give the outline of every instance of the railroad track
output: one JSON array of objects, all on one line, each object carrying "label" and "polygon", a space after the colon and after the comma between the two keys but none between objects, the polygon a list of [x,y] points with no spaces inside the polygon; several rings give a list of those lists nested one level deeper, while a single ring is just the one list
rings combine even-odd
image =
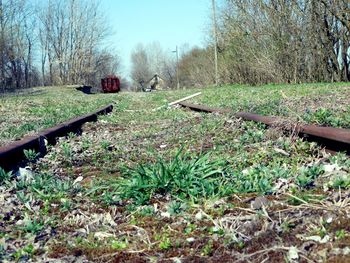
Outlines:
[{"label": "railroad track", "polygon": [[[113,109],[113,105],[109,105],[95,112],[69,120],[53,127],[44,130],[33,136],[27,136],[20,140],[0,148],[0,167],[6,170],[10,170],[23,163],[24,157],[24,150],[32,149],[39,153],[42,157],[46,152],[46,144],[45,139],[51,145],[56,143],[56,139],[66,135],[70,132],[75,132],[80,131],[82,125],[87,122],[96,121],[98,115],[110,113]],[[283,127],[287,131],[292,131],[296,133],[300,136],[309,141],[314,141],[318,143],[330,153],[343,152],[350,156],[350,130],[330,127],[324,127],[313,125],[295,125],[293,128],[289,127]],[[246,120],[254,121],[263,123],[268,126],[273,126],[283,121],[279,118],[243,112],[235,113],[236,117]],[[232,109],[212,108],[204,105],[192,104],[184,102],[178,102],[177,104],[190,109],[194,111],[212,113],[232,113]]]},{"label": "railroad track", "polygon": [[[350,129],[345,129],[329,127],[325,127],[313,125],[294,125],[294,127],[284,127],[284,130],[294,132],[309,141],[315,141],[323,147],[330,153],[343,152],[350,156]],[[263,123],[268,126],[273,126],[277,124],[282,122],[282,119],[275,117],[266,116],[250,113],[244,112],[240,112],[235,114],[236,117],[252,121]],[[184,102],[179,102],[178,105],[188,108],[194,111],[212,113],[229,113],[233,111],[229,109],[212,108],[204,105],[192,104]]]},{"label": "railroad track", "polygon": [[26,136],[22,139],[14,142],[8,145],[0,147],[0,167],[6,170],[10,170],[16,167],[23,162],[24,158],[24,150],[34,150],[42,156],[46,153],[46,144],[45,139],[49,145],[55,144],[58,137],[66,136],[69,132],[77,132],[81,131],[81,127],[84,123],[88,122],[97,121],[98,115],[107,114],[113,110],[113,105],[108,105],[100,109],[95,112],[78,117],[72,119],[57,125],[51,128],[46,129],[33,136]]}]

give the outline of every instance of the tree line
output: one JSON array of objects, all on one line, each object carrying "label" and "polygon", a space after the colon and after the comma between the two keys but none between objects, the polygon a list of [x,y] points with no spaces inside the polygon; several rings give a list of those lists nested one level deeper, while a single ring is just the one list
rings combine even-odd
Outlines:
[{"label": "tree line", "polygon": [[[178,73],[180,85],[184,87],[200,87],[214,84],[216,79],[214,67],[214,47],[218,52],[218,71],[220,84],[233,83],[246,83],[253,84],[350,81],[350,61],[349,56],[350,34],[350,2],[346,0],[223,0],[217,14],[217,38],[213,37],[211,28],[208,29],[208,41],[206,47],[180,47],[177,61],[175,54],[168,50],[164,51],[158,43],[136,46],[131,55],[131,77],[136,88],[141,81],[147,81],[157,72],[170,88],[176,87]],[[117,72],[120,67],[120,60],[113,48],[107,45],[110,29],[107,21],[97,1],[93,0],[58,0],[38,1],[37,6],[33,0],[0,0],[0,91],[43,85],[85,84],[97,86],[101,77],[109,73]],[[212,18],[208,11],[208,19]]]},{"label": "tree line", "polygon": [[217,42],[208,28],[209,41],[204,48],[195,47],[182,54],[179,60],[178,68],[181,86],[207,86],[215,83],[214,55],[215,45],[218,51],[219,82],[223,84],[232,83],[246,83],[256,85],[270,83],[332,82],[350,81],[350,61],[349,56],[350,34],[350,2],[346,0],[224,0],[222,5],[218,8],[217,21]]},{"label": "tree line", "polygon": [[255,84],[266,83],[284,83],[350,81],[349,53],[350,35],[350,2],[346,0],[226,0],[226,4],[222,11],[219,23],[219,40],[218,47],[220,51],[221,66],[220,75],[222,82],[251,83]]},{"label": "tree line", "polygon": [[71,0],[60,0],[40,1],[38,5],[28,0],[0,0],[0,83],[2,91],[41,85],[57,85],[82,83],[91,85],[96,84],[101,76],[118,70],[120,61],[113,49],[108,49],[105,43],[109,33],[106,20],[97,1]]}]

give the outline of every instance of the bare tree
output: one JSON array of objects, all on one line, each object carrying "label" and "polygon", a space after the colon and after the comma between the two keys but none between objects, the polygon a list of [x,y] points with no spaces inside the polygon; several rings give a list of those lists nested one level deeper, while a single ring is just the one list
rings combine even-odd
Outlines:
[{"label": "bare tree", "polygon": [[90,83],[96,86],[98,86],[100,82],[100,79],[106,76],[107,75],[117,74],[121,68],[120,64],[121,65],[119,56],[113,54],[116,54],[116,52],[111,53],[109,50],[104,49],[93,55],[93,61],[91,61],[92,64],[94,69],[92,74]]},{"label": "bare tree", "polygon": [[191,87],[201,87],[210,85],[216,82],[216,77],[214,69],[213,71],[214,59],[215,59],[212,53],[212,48],[210,47],[202,49],[196,47],[193,48],[187,53],[182,56],[179,63],[179,71],[181,72],[180,77],[182,86]]},{"label": "bare tree", "polygon": [[17,1],[11,0],[0,1],[0,53],[1,59],[0,70],[1,84],[2,90],[9,89],[30,87],[33,83],[33,76],[36,72],[33,66],[33,48],[35,44],[35,34],[32,34],[34,26],[32,17],[33,15],[33,11],[26,0],[21,0]]},{"label": "bare tree", "polygon": [[131,77],[133,81],[133,85],[136,87],[141,88],[148,80],[152,76],[152,72],[150,69],[150,64],[147,53],[143,45],[139,43],[131,54],[131,60],[132,66],[131,73]]},{"label": "bare tree", "polygon": [[[69,84],[84,83],[91,84],[96,83],[97,79],[101,77],[98,73],[102,74],[100,68],[96,68],[96,64],[100,64],[101,56],[106,59],[104,63],[112,63],[108,66],[115,66],[119,59],[114,55],[103,56],[102,54],[106,55],[106,51],[101,50],[102,44],[107,35],[107,27],[97,1],[71,0],[52,0],[47,4],[39,15],[41,23],[39,32],[42,54],[42,74],[45,79],[45,69],[48,64],[50,78],[50,83],[57,84]],[[112,62],[111,57],[117,59]]]},{"label": "bare tree", "polygon": [[156,74],[160,76],[163,81],[165,81],[165,85],[169,87],[175,87],[176,83],[175,81],[176,69],[176,62],[172,55],[172,51],[165,51],[158,42],[154,42],[145,46],[139,43],[134,50],[131,55],[132,70],[131,71],[131,77],[133,81],[133,85],[136,87],[141,85],[140,83],[148,84],[146,82],[152,78]]}]

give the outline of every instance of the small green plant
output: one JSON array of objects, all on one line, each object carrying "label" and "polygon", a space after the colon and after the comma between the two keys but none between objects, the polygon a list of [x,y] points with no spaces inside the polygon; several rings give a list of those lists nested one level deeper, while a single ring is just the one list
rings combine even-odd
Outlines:
[{"label": "small green plant", "polygon": [[77,135],[75,133],[71,132],[70,131],[67,135],[67,137],[70,141],[72,139]]},{"label": "small green plant", "polygon": [[245,247],[245,243],[243,241],[239,241],[237,244],[237,246],[239,249],[243,249]]},{"label": "small green plant", "polygon": [[114,249],[118,250],[122,250],[126,248],[127,248],[128,244],[128,243],[124,241],[114,240],[113,242],[112,240],[111,248]]},{"label": "small green plant", "polygon": [[0,260],[2,260],[4,255],[5,255],[5,248],[3,244],[0,244]]},{"label": "small green plant", "polygon": [[309,202],[310,199],[312,199],[312,195],[309,194],[305,192],[301,192],[297,190],[295,190],[294,196],[289,197],[287,200],[288,203],[296,206],[302,204],[306,202]]},{"label": "small green plant", "polygon": [[254,143],[261,142],[264,138],[264,132],[260,130],[257,130],[249,129],[239,138],[241,143]]},{"label": "small green plant", "polygon": [[73,158],[73,153],[72,148],[70,144],[66,142],[64,142],[61,146],[61,147],[63,151],[63,155],[65,159],[67,162],[71,162]]},{"label": "small green plant", "polygon": [[23,191],[18,191],[16,194],[17,198],[24,204],[28,202],[30,199]]},{"label": "small green plant", "polygon": [[83,138],[82,141],[82,149],[85,150],[89,149],[91,145],[91,143],[89,139],[85,138]]},{"label": "small green plant", "polygon": [[[294,224],[289,222],[288,220],[284,221],[283,221],[281,225],[281,228],[283,232],[287,233],[295,226]],[[295,200],[294,198],[293,201]]]},{"label": "small green plant", "polygon": [[52,188],[55,189],[55,192],[62,193],[66,193],[74,189],[74,190],[78,190],[79,187],[75,187],[73,188],[72,182],[69,180],[62,180],[55,178],[51,177]]},{"label": "small green plant", "polygon": [[105,191],[100,197],[99,199],[105,204],[108,205],[113,205],[117,204],[120,200],[118,193],[114,192],[109,192]]},{"label": "small green plant", "polygon": [[41,231],[44,227],[45,226],[43,221],[41,220],[37,220],[35,217],[33,220],[29,218],[28,217],[25,221],[24,225],[21,227],[19,228],[25,232],[35,234]]},{"label": "small green plant", "polygon": [[44,215],[48,215],[51,207],[50,204],[51,203],[47,200],[45,200],[43,206],[41,210],[41,213]]},{"label": "small green plant", "polygon": [[170,215],[176,215],[180,214],[185,211],[186,211],[187,207],[188,206],[184,203],[179,201],[173,201],[169,204],[168,209],[168,211]]},{"label": "small green plant", "polygon": [[24,253],[22,249],[17,249],[19,250],[15,250],[17,251],[13,253],[12,256],[16,261],[19,261],[22,256],[24,256]]},{"label": "small green plant", "polygon": [[29,150],[24,149],[23,151],[26,159],[30,162],[32,162],[36,160],[40,155],[40,153],[37,153],[35,150],[31,149],[27,149]]},{"label": "small green plant", "polygon": [[210,256],[213,252],[214,248],[213,244],[213,240],[210,239],[204,247],[202,248],[201,253],[202,256]]},{"label": "small green plant", "polygon": [[217,234],[221,236],[225,235],[225,230],[221,228],[213,227],[209,227],[208,230],[209,233],[212,234]]},{"label": "small green plant", "polygon": [[344,153],[338,153],[334,155],[329,158],[329,160],[332,164],[336,164],[340,166],[346,166],[350,167],[350,161],[346,154]]},{"label": "small green plant", "polygon": [[110,146],[110,142],[105,140],[103,140],[100,144],[102,149],[106,150],[107,151],[108,150]]},{"label": "small green plant", "polygon": [[331,187],[338,189],[339,188],[349,188],[350,186],[350,176],[348,175],[338,175],[340,176],[336,176],[331,185]]},{"label": "small green plant", "polygon": [[0,166],[0,184],[1,186],[4,182],[9,181],[9,180],[12,176],[12,172],[7,172],[3,169]]},{"label": "small green plant", "polygon": [[187,225],[184,231],[186,234],[190,234],[191,233],[195,230],[196,230],[197,226],[195,224],[191,224],[191,223]]},{"label": "small green plant", "polygon": [[336,238],[339,239],[344,239],[346,235],[346,231],[343,229],[339,229],[341,230],[337,230],[335,234]]},{"label": "small green plant", "polygon": [[233,187],[239,192],[247,193],[251,192],[268,193],[272,192],[273,185],[273,181],[278,178],[283,178],[288,176],[288,172],[286,169],[282,169],[278,167],[269,167],[262,165],[258,165],[250,168],[244,171],[236,173],[234,179]]},{"label": "small green plant", "polygon": [[4,255],[5,255],[5,249],[4,244],[0,244],[0,260],[2,260]]},{"label": "small green plant", "polygon": [[315,179],[324,173],[324,169],[323,166],[317,165],[315,165],[310,167],[301,169],[300,173],[301,174],[296,177],[296,182],[300,187],[304,188],[308,188],[314,184]]},{"label": "small green plant", "polygon": [[327,234],[327,233],[326,229],[322,226],[322,227],[316,229],[317,234],[322,238],[324,238]]},{"label": "small green plant", "polygon": [[151,216],[155,214],[155,208],[153,206],[150,205],[146,206],[142,207],[142,208],[139,212],[140,215],[143,216]]},{"label": "small green plant", "polygon": [[162,250],[167,250],[171,248],[172,246],[172,244],[170,238],[166,236],[167,237],[163,237],[163,238],[159,244],[159,248]]},{"label": "small green plant", "polygon": [[62,201],[61,211],[65,212],[66,211],[70,211],[72,209],[73,205],[71,201],[70,200],[66,200],[66,199]]},{"label": "small green plant", "polygon": [[132,225],[138,225],[140,222],[139,217],[137,217],[133,215],[132,215],[129,221],[129,224]]},{"label": "small green plant", "polygon": [[25,189],[28,185],[29,183],[23,178],[21,178],[21,179],[16,182],[15,181],[16,186],[16,190],[21,190]]},{"label": "small green plant", "polygon": [[32,255],[34,254],[35,250],[33,244],[30,244],[25,247],[23,249],[24,252],[31,256]]}]

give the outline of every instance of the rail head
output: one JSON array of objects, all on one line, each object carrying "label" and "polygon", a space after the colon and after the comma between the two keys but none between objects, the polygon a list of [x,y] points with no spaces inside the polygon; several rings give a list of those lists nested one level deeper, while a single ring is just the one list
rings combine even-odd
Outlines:
[{"label": "rail head", "polygon": [[202,112],[213,113],[228,113],[233,112],[229,109],[212,108],[204,105],[200,105],[183,102],[181,102],[177,104],[183,107],[188,108],[194,111]]}]

